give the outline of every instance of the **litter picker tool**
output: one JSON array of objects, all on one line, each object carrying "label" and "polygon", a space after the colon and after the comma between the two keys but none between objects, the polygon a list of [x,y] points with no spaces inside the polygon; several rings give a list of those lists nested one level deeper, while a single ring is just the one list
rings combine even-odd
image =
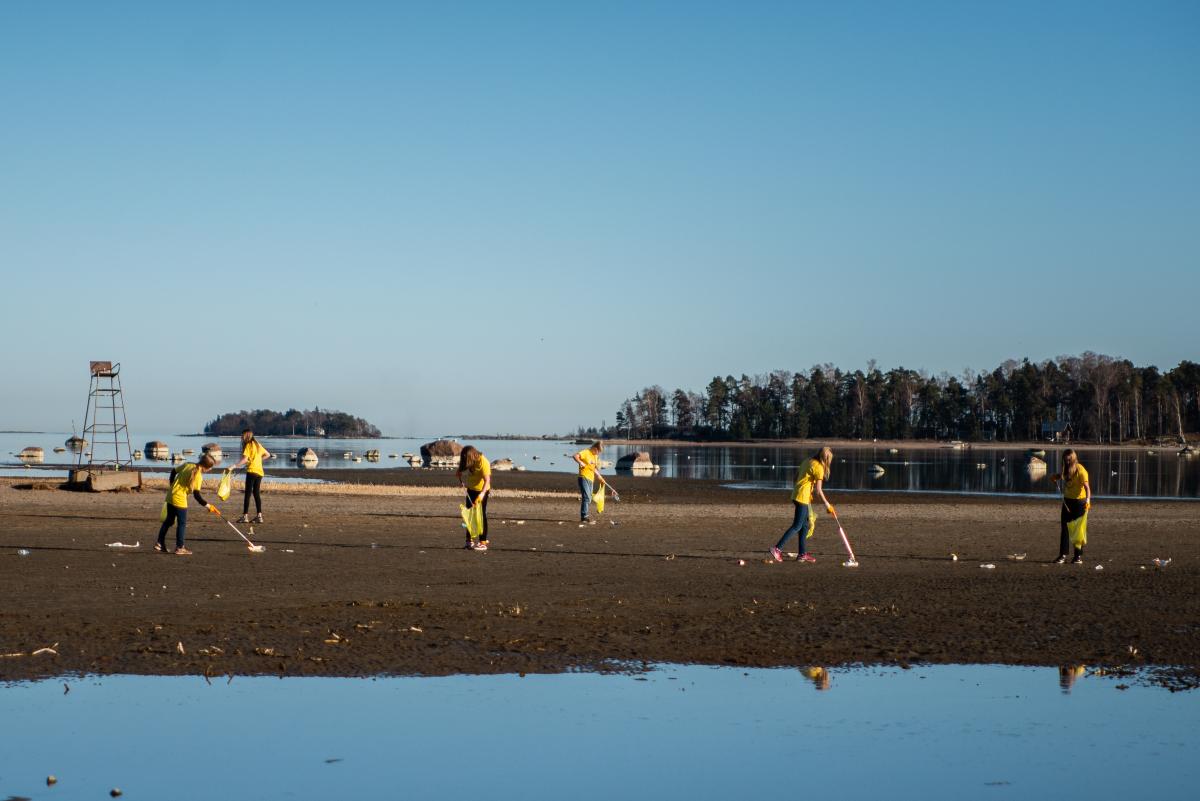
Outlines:
[{"label": "litter picker tool", "polygon": [[214,513],[223,520],[245,541],[250,552],[255,553],[261,553],[266,551],[265,546],[255,544],[233,524],[233,522],[223,517],[220,512],[216,507],[210,507]]},{"label": "litter picker tool", "polygon": [[835,510],[832,510],[832,516],[837,524],[839,533],[842,539],[850,559],[842,564],[846,567],[857,567],[859,564],[852,549],[851,545]]}]

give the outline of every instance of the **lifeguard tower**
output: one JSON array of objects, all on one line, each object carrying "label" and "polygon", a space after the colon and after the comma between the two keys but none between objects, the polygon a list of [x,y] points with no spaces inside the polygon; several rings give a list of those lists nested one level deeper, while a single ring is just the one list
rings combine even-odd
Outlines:
[{"label": "lifeguard tower", "polygon": [[84,418],[83,439],[90,443],[90,450],[81,450],[75,467],[70,473],[69,482],[74,488],[99,491],[141,487],[141,473],[133,469],[133,459],[120,375],[120,364],[107,361],[90,361],[90,384]]}]

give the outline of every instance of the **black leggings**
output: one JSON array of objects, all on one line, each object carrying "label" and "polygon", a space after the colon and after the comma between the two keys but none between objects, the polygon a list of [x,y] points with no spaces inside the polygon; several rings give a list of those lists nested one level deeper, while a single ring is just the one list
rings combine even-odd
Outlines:
[{"label": "black leggings", "polygon": [[[483,499],[481,503],[482,507],[483,527],[480,539],[484,541],[488,540],[488,530],[487,509],[488,499],[490,496],[490,491]],[[467,505],[469,506],[474,504],[476,498],[480,495],[482,491],[467,489]]]},{"label": "black leggings", "polygon": [[[1064,557],[1069,554],[1069,546],[1068,523],[1082,517],[1086,512],[1086,499],[1072,499],[1064,498],[1060,516],[1061,531],[1060,536],[1060,556]],[[1082,547],[1075,550],[1077,555],[1082,554]]]},{"label": "black leggings", "polygon": [[248,514],[251,496],[252,494],[255,504],[257,514],[262,514],[262,508],[260,488],[263,476],[256,474],[247,473],[245,479],[245,491],[243,509],[243,514]]}]

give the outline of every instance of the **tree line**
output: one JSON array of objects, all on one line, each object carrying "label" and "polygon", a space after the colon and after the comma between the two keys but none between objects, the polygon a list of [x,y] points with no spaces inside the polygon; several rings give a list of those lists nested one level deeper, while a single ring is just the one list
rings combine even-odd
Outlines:
[{"label": "tree line", "polygon": [[322,410],[318,407],[310,411],[290,409],[285,412],[264,409],[225,413],[205,425],[204,433],[216,436],[236,436],[249,427],[259,436],[319,436],[339,438],[378,438],[382,434],[377,427],[358,417],[337,410]]},{"label": "tree line", "polygon": [[702,393],[678,388],[671,393],[654,384],[620,403],[614,425],[578,429],[579,436],[732,440],[783,438],[813,438],[1031,441],[1046,438],[1056,430],[1063,438],[1102,443],[1184,438],[1184,432],[1200,431],[1200,364],[1185,360],[1165,374],[1154,366],[1139,367],[1126,360],[1090,352],[1040,362],[1008,360],[990,372],[933,375],[900,367],[882,373],[872,359],[866,370],[846,371],[827,363],[802,372],[780,370],[764,375],[714,377]]}]

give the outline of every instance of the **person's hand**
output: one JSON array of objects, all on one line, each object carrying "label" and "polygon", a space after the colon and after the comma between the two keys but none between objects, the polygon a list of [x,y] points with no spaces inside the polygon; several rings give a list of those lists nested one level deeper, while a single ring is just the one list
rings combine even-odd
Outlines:
[{"label": "person's hand", "polygon": [[1092,505],[1090,500],[1089,500],[1085,502],[1085,512],[1090,510],[1090,509]]},{"label": "person's hand", "polygon": [[832,516],[836,516],[836,510],[832,504],[826,503],[826,509],[828,513]]},{"label": "person's hand", "polygon": [[211,503],[207,505],[207,509],[210,513],[214,514],[219,515],[220,513],[217,507]]},{"label": "person's hand", "polygon": [[1056,482],[1060,480],[1061,480],[1061,475],[1060,473],[1056,473],[1049,476],[1049,477],[1051,481]]}]

